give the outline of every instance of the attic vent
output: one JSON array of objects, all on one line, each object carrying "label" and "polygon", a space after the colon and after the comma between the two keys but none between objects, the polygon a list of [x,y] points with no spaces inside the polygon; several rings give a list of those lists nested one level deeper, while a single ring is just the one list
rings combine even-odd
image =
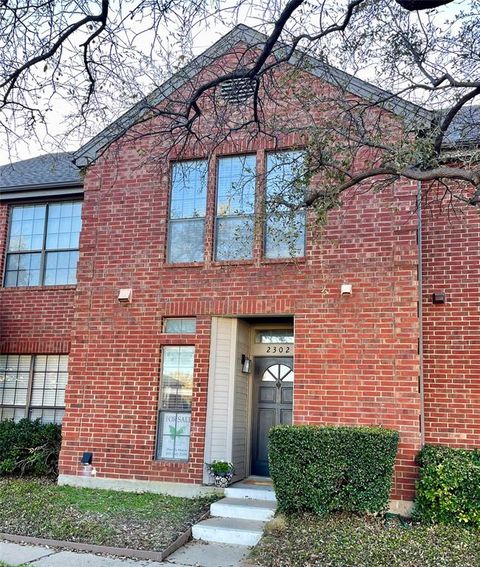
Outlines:
[{"label": "attic vent", "polygon": [[239,78],[235,79],[231,79],[226,81],[221,84],[221,95],[223,99],[230,103],[243,103],[254,94],[255,88],[255,82],[248,78]]}]

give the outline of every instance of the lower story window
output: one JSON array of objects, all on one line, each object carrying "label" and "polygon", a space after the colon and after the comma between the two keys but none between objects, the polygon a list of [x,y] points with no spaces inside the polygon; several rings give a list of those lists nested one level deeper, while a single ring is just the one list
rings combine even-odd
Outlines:
[{"label": "lower story window", "polygon": [[165,346],[162,351],[162,362],[158,424],[156,459],[181,460],[188,461],[190,440],[191,408],[193,381],[194,357],[195,348],[191,346]]},{"label": "lower story window", "polygon": [[39,419],[44,423],[61,423],[64,412],[64,406],[65,390],[68,378],[68,355],[25,355],[3,354],[0,358],[0,420],[12,419],[16,421],[24,418]]}]

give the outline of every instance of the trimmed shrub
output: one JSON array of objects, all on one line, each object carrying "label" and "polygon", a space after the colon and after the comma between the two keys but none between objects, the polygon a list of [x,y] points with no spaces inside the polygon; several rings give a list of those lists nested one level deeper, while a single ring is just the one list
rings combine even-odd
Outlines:
[{"label": "trimmed shrub", "polygon": [[394,463],[398,444],[398,432],[378,427],[356,427],[310,426],[276,426],[269,431],[269,457],[270,469],[280,510],[289,513],[304,511],[312,511],[320,515],[338,511],[362,513],[377,513],[387,509],[391,487]]},{"label": "trimmed shrub", "polygon": [[436,523],[466,525],[480,527],[480,450],[471,451],[440,446],[425,446],[416,458],[420,468],[420,478],[417,484],[417,491],[414,515],[418,520],[428,523]]},{"label": "trimmed shrub", "polygon": [[12,475],[21,476],[25,475],[42,476],[52,476],[58,473],[58,460],[61,443],[61,426],[53,424],[42,424],[38,421],[31,421],[26,418],[16,423],[10,420],[0,422],[0,475]]}]

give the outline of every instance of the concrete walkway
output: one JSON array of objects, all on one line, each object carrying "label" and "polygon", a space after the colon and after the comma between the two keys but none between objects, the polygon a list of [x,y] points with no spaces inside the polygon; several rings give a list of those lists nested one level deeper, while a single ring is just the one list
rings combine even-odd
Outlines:
[{"label": "concrete walkway", "polygon": [[58,549],[39,546],[23,545],[7,542],[0,542],[0,560],[11,566],[16,566],[26,564],[36,567],[241,567],[250,550],[244,546],[230,545],[214,543],[197,542],[193,541],[178,549],[163,562],[156,562],[144,560],[124,559],[81,552],[65,551]]}]

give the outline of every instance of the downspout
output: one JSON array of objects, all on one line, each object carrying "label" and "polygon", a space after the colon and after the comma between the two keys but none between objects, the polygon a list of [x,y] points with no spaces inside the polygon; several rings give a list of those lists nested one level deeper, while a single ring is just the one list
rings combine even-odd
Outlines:
[{"label": "downspout", "polygon": [[418,257],[417,277],[418,283],[418,309],[419,331],[418,347],[419,361],[419,370],[418,387],[420,398],[420,412],[419,421],[421,446],[423,447],[425,443],[425,417],[424,394],[424,378],[423,357],[424,353],[423,348],[423,266],[422,243],[422,194],[421,181],[417,181],[417,197],[416,201],[417,211],[417,235]]}]

